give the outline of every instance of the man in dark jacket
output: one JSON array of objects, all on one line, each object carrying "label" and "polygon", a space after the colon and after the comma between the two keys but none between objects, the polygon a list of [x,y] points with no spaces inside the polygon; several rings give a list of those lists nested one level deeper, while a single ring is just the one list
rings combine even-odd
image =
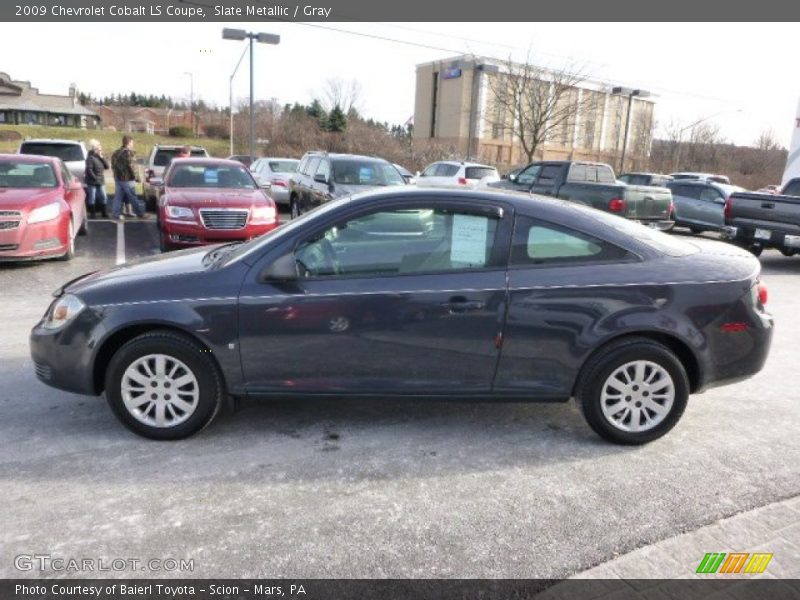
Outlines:
[{"label": "man in dark jacket", "polygon": [[115,184],[115,194],[112,207],[112,220],[119,220],[123,201],[128,201],[134,209],[136,215],[140,218],[145,218],[146,214],[135,193],[135,182],[139,182],[139,177],[135,162],[134,141],[130,136],[126,135],[122,139],[122,146],[113,153],[111,163]]},{"label": "man in dark jacket", "polygon": [[90,149],[86,160],[85,175],[85,183],[87,191],[87,203],[89,210],[90,218],[96,218],[96,208],[100,209],[103,218],[108,218],[107,209],[107,197],[105,189],[105,170],[110,168],[110,164],[103,154],[100,142],[96,138],[89,141]]}]

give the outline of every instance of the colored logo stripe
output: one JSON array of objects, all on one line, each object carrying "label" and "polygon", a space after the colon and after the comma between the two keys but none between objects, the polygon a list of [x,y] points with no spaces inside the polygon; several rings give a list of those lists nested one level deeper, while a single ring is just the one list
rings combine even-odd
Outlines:
[{"label": "colored logo stripe", "polygon": [[732,553],[728,554],[724,553],[706,553],[701,562],[697,568],[696,573],[707,574],[714,574],[718,572],[722,574],[737,574],[742,572],[750,574],[756,574],[763,573],[766,569],[773,556],[773,553]]},{"label": "colored logo stripe", "polygon": [[749,554],[747,553],[730,553],[722,565],[720,571],[722,573],[739,573],[744,566]]},{"label": "colored logo stripe", "polygon": [[774,555],[771,553],[755,553],[751,555],[750,560],[745,568],[745,573],[763,573]]},{"label": "colored logo stripe", "polygon": [[705,574],[712,573],[716,573],[726,556],[726,553],[706,553],[703,559],[695,572]]}]

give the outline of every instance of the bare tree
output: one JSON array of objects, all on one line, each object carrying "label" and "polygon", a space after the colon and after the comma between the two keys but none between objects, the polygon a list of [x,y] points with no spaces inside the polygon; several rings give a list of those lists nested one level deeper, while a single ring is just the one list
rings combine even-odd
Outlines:
[{"label": "bare tree", "polygon": [[328,113],[337,106],[346,114],[350,114],[351,110],[360,111],[362,96],[362,87],[359,81],[355,79],[347,81],[337,77],[335,78],[329,78],[324,82],[321,95],[324,107]]},{"label": "bare tree", "polygon": [[489,102],[491,109],[487,111],[487,123],[495,133],[508,133],[520,143],[523,152],[530,162],[538,148],[547,141],[567,143],[573,134],[578,116],[587,108],[587,103],[595,101],[595,94],[581,95],[578,88],[586,78],[583,70],[572,64],[560,69],[544,68],[533,63],[529,54],[525,62],[517,63],[509,58],[502,66],[499,72],[489,76]]}]

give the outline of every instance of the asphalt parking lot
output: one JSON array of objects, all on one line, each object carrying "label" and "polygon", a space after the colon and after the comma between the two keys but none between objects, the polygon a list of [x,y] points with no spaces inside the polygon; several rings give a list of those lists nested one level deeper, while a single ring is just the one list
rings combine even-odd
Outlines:
[{"label": "asphalt parking lot", "polygon": [[[800,335],[800,259],[765,251],[761,259],[777,326],[770,359],[758,377],[694,397],[677,428],[657,442],[638,448],[614,447],[594,436],[573,405],[462,403],[376,399],[251,402],[192,439],[169,443],[146,442],[118,424],[103,399],[77,396],[46,387],[35,379],[28,353],[27,334],[48,305],[53,289],[84,272],[116,264],[119,250],[117,225],[94,221],[88,238],[79,238],[76,258],[70,263],[50,262],[0,265],[0,447],[0,485],[5,507],[0,513],[0,577],[59,575],[63,573],[15,570],[14,556],[35,553],[71,558],[192,558],[195,571],[176,575],[207,577],[564,577],[612,558],[618,554],[751,508],[800,494],[800,387],[795,379]],[[154,222],[126,222],[122,249],[126,260],[159,252]],[[176,576],[172,573],[122,571],[117,576]],[[298,360],[287,347],[286,361]]]}]

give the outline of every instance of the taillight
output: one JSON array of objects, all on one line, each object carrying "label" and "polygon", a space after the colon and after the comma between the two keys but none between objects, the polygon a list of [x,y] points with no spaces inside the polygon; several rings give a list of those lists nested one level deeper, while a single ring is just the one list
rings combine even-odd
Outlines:
[{"label": "taillight", "polygon": [[467,185],[467,179],[463,177],[459,177],[457,183],[460,185]]},{"label": "taillight", "polygon": [[609,201],[608,206],[609,211],[614,212],[624,212],[626,209],[626,204],[624,199],[620,198],[614,198]]},{"label": "taillight", "polygon": [[721,325],[721,331],[725,333],[735,333],[747,331],[749,328],[748,324],[744,322],[729,322]]},{"label": "taillight", "polygon": [[767,304],[768,299],[768,291],[767,286],[763,283],[759,281],[757,285],[758,299],[759,302],[762,306]]},{"label": "taillight", "polygon": [[668,211],[668,215],[667,213],[668,218],[673,218],[674,212],[674,204],[671,200],[669,206]]},{"label": "taillight", "polygon": [[724,209],[724,218],[726,222],[730,220],[732,215],[732,198],[728,197],[725,204]]}]

